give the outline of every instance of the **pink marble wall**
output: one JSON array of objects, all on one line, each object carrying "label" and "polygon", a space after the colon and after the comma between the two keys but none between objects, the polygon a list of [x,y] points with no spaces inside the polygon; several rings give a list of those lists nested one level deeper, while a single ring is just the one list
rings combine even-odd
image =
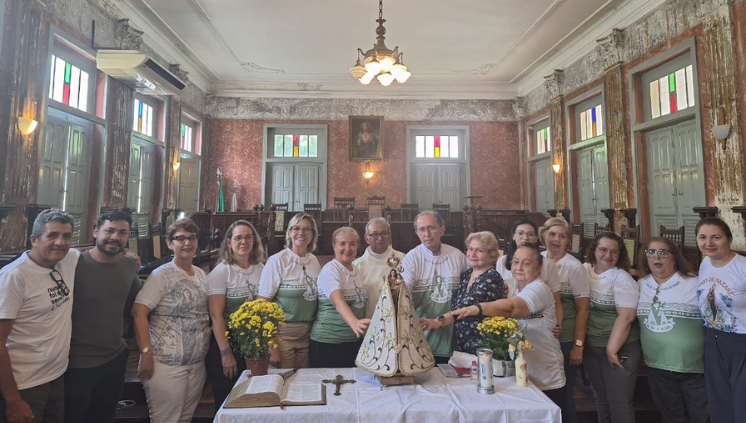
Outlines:
[{"label": "pink marble wall", "polygon": [[[464,125],[464,122],[412,122],[384,121],[383,137],[384,143],[384,161],[371,162],[371,168],[376,174],[367,186],[362,178],[363,162],[350,162],[349,157],[349,129],[347,121],[274,121],[239,119],[213,119],[211,126],[208,161],[202,171],[208,172],[208,187],[202,187],[211,206],[215,193],[217,167],[224,172],[224,191],[228,210],[233,192],[232,182],[236,178],[239,182],[238,203],[241,210],[251,209],[253,205],[261,202],[262,186],[262,157],[263,127],[264,123],[328,124],[328,173],[327,204],[332,204],[334,197],[356,197],[358,203],[363,204],[367,196],[384,195],[388,204],[395,208],[407,200],[406,131],[408,125]],[[487,209],[516,209],[520,207],[520,193],[519,178],[517,122],[469,122],[471,155],[470,175],[473,195],[484,195],[480,203]]]}]

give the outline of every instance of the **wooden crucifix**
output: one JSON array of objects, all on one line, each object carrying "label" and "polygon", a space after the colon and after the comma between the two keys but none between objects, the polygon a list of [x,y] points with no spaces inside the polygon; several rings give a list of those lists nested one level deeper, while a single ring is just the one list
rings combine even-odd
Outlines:
[{"label": "wooden crucifix", "polygon": [[342,384],[349,383],[356,383],[356,380],[346,380],[342,375],[338,375],[333,379],[326,379],[321,381],[324,383],[332,383],[336,385],[336,390],[334,394],[332,395],[339,396],[341,395],[340,389]]}]

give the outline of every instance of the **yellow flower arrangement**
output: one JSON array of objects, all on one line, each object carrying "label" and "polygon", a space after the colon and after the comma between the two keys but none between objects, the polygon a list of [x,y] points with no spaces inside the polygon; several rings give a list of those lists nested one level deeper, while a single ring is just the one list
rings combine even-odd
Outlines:
[{"label": "yellow flower arrangement", "polygon": [[515,355],[516,350],[529,350],[533,348],[529,341],[525,339],[525,333],[526,327],[519,324],[517,320],[512,318],[498,317],[491,317],[485,319],[477,325],[477,329],[482,337],[479,344],[483,348],[490,348],[493,352],[493,358],[497,360],[513,360]]},{"label": "yellow flower arrangement", "polygon": [[233,351],[239,355],[251,359],[258,359],[269,356],[271,348],[277,348],[277,344],[273,341],[273,337],[277,334],[279,326],[285,324],[285,313],[276,303],[262,300],[255,300],[242,304],[237,311],[231,314],[227,334]]}]

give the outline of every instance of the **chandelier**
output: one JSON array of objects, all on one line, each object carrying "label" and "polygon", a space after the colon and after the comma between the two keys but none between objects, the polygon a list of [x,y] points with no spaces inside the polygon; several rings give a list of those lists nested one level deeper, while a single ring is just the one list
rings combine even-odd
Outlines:
[{"label": "chandelier", "polygon": [[[384,86],[388,86],[395,80],[400,83],[406,82],[412,74],[403,63],[403,53],[399,53],[399,47],[397,46],[392,50],[388,49],[384,42],[386,30],[383,24],[386,20],[382,18],[383,12],[383,8],[382,4],[383,0],[379,0],[379,17],[376,21],[380,25],[376,28],[377,40],[372,49],[364,52],[359,48],[357,49],[358,57],[356,64],[349,69],[350,73],[363,84],[368,85],[375,77]],[[362,63],[361,56],[363,57]]]}]

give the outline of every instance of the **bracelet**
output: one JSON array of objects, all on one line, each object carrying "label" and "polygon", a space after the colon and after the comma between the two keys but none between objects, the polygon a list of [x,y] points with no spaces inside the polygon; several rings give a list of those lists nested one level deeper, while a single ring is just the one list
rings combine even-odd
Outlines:
[{"label": "bracelet", "polygon": [[220,353],[221,357],[225,357],[231,354],[231,352],[232,352],[230,347],[227,348],[222,350],[220,350]]},{"label": "bracelet", "polygon": [[478,303],[476,303],[475,306],[477,307],[478,311],[478,316],[482,316],[483,314],[483,310],[482,306]]}]

